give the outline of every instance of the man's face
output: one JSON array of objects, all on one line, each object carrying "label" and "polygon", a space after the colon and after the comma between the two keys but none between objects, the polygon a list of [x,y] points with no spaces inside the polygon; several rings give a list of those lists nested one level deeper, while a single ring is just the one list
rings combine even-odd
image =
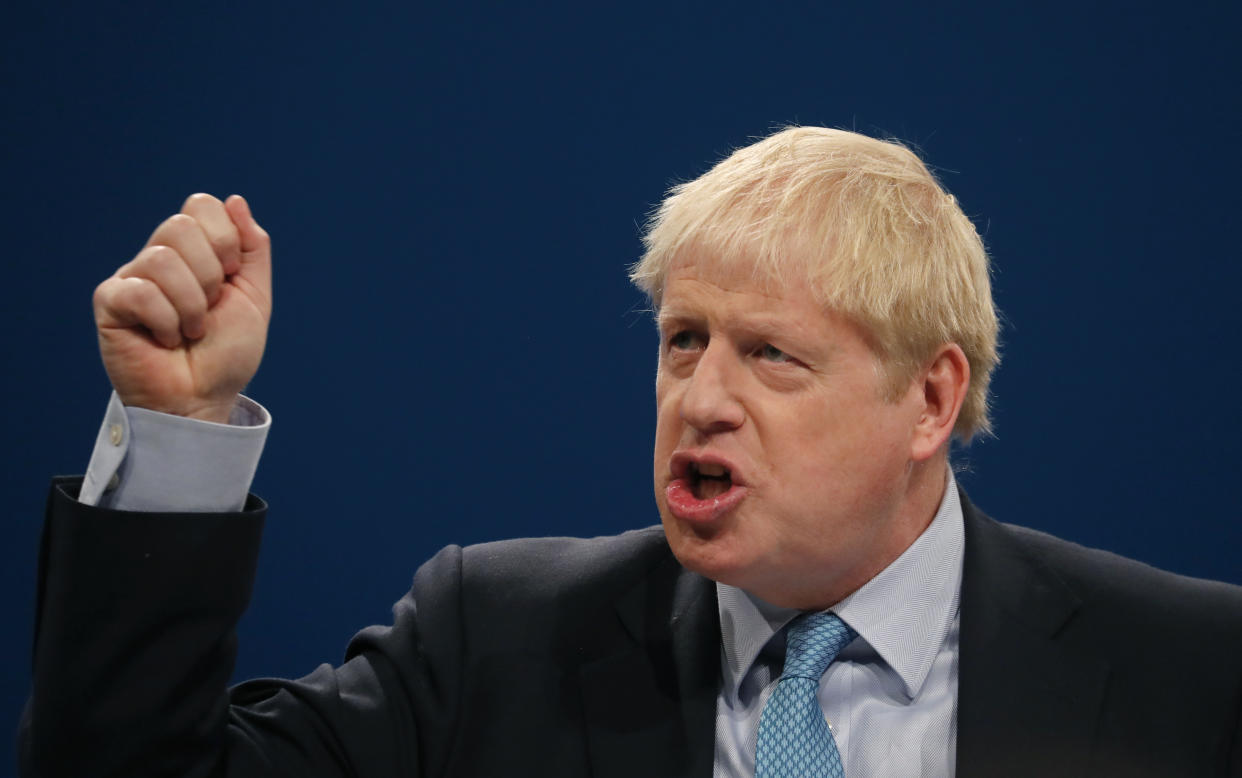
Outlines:
[{"label": "man's face", "polygon": [[827,608],[871,578],[903,551],[921,530],[905,499],[910,472],[912,432],[922,407],[915,386],[895,400],[883,399],[880,364],[856,327],[818,307],[803,286],[781,289],[762,287],[742,274],[722,275],[691,261],[676,266],[666,283],[659,316],[661,346],[657,378],[657,424],[654,461],[655,492],[664,528],[673,551],[685,566],[712,579],[744,588],[773,604],[805,608]]}]

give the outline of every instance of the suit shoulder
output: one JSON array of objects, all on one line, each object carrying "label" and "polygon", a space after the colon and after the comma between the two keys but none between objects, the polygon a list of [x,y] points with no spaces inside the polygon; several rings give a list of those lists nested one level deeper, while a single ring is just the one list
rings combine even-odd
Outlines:
[{"label": "suit shoulder", "polygon": [[1202,596],[1219,597],[1242,606],[1242,586],[1224,582],[1181,575],[1105,550],[1087,547],[1034,529],[1010,524],[1001,524],[1005,529],[1036,554],[1054,564],[1065,573],[1106,588],[1112,583],[1129,590],[1136,586],[1178,594],[1195,593]]},{"label": "suit shoulder", "polygon": [[462,587],[464,592],[482,592],[494,597],[565,602],[580,594],[600,593],[605,596],[630,587],[653,568],[669,562],[673,559],[662,529],[654,526],[610,536],[587,538],[560,537],[524,538],[486,543],[467,547],[461,550]]},{"label": "suit shoulder", "polygon": [[1144,619],[1165,619],[1190,626],[1194,623],[1211,632],[1227,632],[1242,645],[1242,586],[1176,574],[1108,551],[1086,547],[1033,529],[1002,523],[1003,528],[1038,562],[1066,584],[1083,603],[1095,610],[1113,610],[1119,618],[1141,614]]}]

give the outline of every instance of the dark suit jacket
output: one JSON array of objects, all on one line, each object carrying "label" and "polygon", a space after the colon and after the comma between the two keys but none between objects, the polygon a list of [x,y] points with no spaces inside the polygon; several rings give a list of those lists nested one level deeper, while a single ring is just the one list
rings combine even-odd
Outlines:
[{"label": "dark suit jacket", "polygon": [[[360,632],[340,667],[322,666],[300,681],[258,680],[225,690],[234,654],[234,626],[249,598],[265,505],[253,497],[242,514],[144,515],[93,509],[75,503],[77,482],[61,479],[52,488],[42,554],[33,692],[22,726],[21,760],[25,775],[436,776],[711,776],[720,640],[714,585],[677,564],[658,527],[592,540],[540,539],[446,548],[418,571],[411,592],[394,607],[394,625]],[[964,499],[966,542],[962,598],[957,764],[959,776],[1242,775],[1242,588],[1176,576],[987,518]]]}]

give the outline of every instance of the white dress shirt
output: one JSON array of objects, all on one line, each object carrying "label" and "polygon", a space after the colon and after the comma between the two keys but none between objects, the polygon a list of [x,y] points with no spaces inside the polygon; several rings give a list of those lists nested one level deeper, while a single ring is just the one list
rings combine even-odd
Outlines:
[{"label": "white dress shirt", "polygon": [[[847,778],[923,776],[953,776],[955,764],[959,626],[958,611],[964,542],[964,525],[957,488],[951,473],[937,514],[923,534],[893,563],[831,609],[859,634],[827,669],[820,682],[819,699],[838,745]],[[722,689],[717,703],[715,778],[753,777],[758,726],[763,706],[776,685],[784,659],[784,626],[800,612],[772,606],[735,587],[717,584],[722,636]]]}]

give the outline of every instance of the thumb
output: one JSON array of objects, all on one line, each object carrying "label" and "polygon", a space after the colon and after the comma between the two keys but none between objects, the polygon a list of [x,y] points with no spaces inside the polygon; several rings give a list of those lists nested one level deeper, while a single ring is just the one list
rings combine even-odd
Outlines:
[{"label": "thumb", "polygon": [[271,304],[271,251],[269,235],[255,220],[247,202],[242,196],[233,194],[225,202],[225,208],[239,233],[241,254],[241,267],[237,275],[253,284]]}]

